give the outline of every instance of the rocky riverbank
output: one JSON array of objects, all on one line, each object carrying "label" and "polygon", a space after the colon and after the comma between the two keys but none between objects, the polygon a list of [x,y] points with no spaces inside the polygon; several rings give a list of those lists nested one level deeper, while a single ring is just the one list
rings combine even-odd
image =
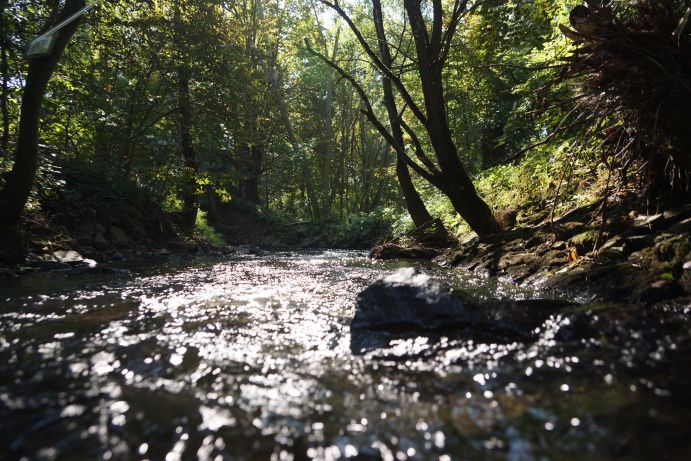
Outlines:
[{"label": "rocky riverbank", "polygon": [[397,242],[382,245],[373,249],[372,256],[380,259],[411,258],[430,259],[444,266],[468,270],[483,276],[493,276],[523,286],[529,286],[582,301],[608,301],[641,303],[648,304],[670,299],[689,300],[691,295],[691,207],[687,206],[652,215],[622,206],[609,213],[605,224],[593,224],[597,217],[592,209],[579,209],[551,221],[515,229],[482,240],[471,234],[462,237],[459,244],[449,249]]}]

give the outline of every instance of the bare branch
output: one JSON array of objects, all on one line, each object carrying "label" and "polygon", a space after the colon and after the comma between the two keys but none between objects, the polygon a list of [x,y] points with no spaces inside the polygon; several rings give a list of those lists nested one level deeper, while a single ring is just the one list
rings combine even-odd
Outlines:
[{"label": "bare branch", "polygon": [[344,79],[350,82],[358,94],[365,108],[362,112],[387,142],[395,149],[397,154],[419,175],[433,184],[435,183],[435,179],[433,175],[411,159],[404,151],[403,149],[397,148],[397,144],[394,138],[378,118],[374,112],[370,101],[367,95],[363,89],[355,79],[338,65],[322,54],[313,49],[310,44],[308,39],[305,39],[306,49],[333,69]]},{"label": "bare branch", "polygon": [[395,84],[402,97],[410,107],[414,115],[419,119],[421,123],[426,124],[427,120],[426,116],[418,106],[399,77],[394,74],[381,60],[373,50],[360,31],[346,12],[342,9],[337,0],[333,2],[326,0],[318,0],[323,4],[329,7],[341,16],[348,25],[367,54],[378,69]]}]

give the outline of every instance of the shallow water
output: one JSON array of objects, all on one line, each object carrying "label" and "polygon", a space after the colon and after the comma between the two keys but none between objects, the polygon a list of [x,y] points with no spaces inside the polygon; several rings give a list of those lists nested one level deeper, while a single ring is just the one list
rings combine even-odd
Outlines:
[{"label": "shallow water", "polygon": [[[382,275],[409,264],[373,262],[358,252],[321,251],[212,259],[204,258],[133,269],[133,275],[73,275],[59,272],[34,274],[0,282],[0,459],[104,459],[199,460],[310,459],[384,459],[542,460],[691,459],[690,331],[689,306],[664,306],[628,312],[620,307],[596,306],[586,321],[603,327],[592,337],[555,341],[558,330],[571,327],[568,316],[554,316],[544,324],[536,344],[476,344],[466,341],[402,341],[363,357],[350,354],[349,328],[358,292]],[[527,298],[541,295],[458,272],[423,266],[422,270],[482,297]]]}]

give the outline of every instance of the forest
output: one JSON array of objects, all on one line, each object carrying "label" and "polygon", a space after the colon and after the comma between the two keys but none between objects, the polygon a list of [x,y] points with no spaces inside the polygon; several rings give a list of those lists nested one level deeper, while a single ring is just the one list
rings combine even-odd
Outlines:
[{"label": "forest", "polygon": [[[551,217],[606,197],[642,203],[650,215],[684,204],[688,191],[688,33],[684,2],[672,1],[586,7],[569,1],[415,3],[342,5],[329,2],[175,2],[12,2],[2,9],[2,191],[0,201],[6,260],[18,260],[36,251],[15,230],[38,222],[53,231],[37,240],[61,248],[70,237],[90,247],[95,233],[102,251],[115,232],[123,240],[144,241],[165,221],[169,238],[191,238],[207,220],[229,243],[282,243],[281,226],[302,222],[303,246],[366,246],[404,235],[431,222],[452,240],[472,230],[481,237],[544,217],[541,212],[549,209]],[[25,48],[35,38],[38,57],[32,59]],[[79,14],[52,34],[51,28]],[[615,29],[619,35],[598,40]],[[607,221],[605,203],[599,220]]]},{"label": "forest", "polygon": [[0,459],[474,459],[493,460],[652,459],[683,459],[691,452],[688,389],[691,330],[691,3],[679,0],[0,0],[0,434]]}]

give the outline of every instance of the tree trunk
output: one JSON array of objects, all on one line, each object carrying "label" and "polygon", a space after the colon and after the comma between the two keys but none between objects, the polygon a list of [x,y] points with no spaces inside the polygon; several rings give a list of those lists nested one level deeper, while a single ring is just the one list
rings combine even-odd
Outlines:
[{"label": "tree trunk", "polygon": [[433,220],[419,194],[415,188],[407,165],[401,156],[396,155],[396,168],[397,178],[403,194],[407,210],[415,226],[420,227]]},{"label": "tree trunk", "polygon": [[300,156],[300,168],[304,186],[313,220],[319,220],[321,216],[319,204],[312,179],[311,173],[309,167],[298,142],[297,137],[293,128],[288,109],[280,84],[279,78],[275,63],[275,58],[271,55],[267,61],[267,72],[270,84],[272,88],[276,102],[278,106],[280,115],[294,154]]},{"label": "tree trunk", "polygon": [[[404,139],[390,77],[383,75],[382,82],[384,97],[384,103],[386,107],[391,129],[391,133],[395,143],[393,147],[396,153],[396,168],[397,178],[402,191],[407,209],[416,227],[419,227],[433,220],[412,181],[408,167],[401,155],[405,148]],[[392,61],[384,27],[380,0],[372,0],[375,26],[382,61],[388,68],[392,69]]]},{"label": "tree trunk", "polygon": [[2,92],[0,95],[0,109],[2,113],[2,121],[3,125],[0,143],[0,148],[6,152],[9,142],[9,129],[8,92],[9,71],[8,66],[8,49],[9,43],[6,31],[6,16],[5,11],[7,4],[7,0],[2,0],[2,6],[0,9],[1,18],[0,16],[0,71],[2,74]]},{"label": "tree trunk", "polygon": [[425,127],[440,167],[441,182],[455,209],[479,236],[484,236],[501,230],[490,209],[477,193],[471,179],[459,158],[457,149],[453,141],[447,118],[442,75],[443,63],[441,38],[442,12],[435,5],[431,37],[428,32],[419,1],[413,0],[404,0],[404,5],[407,12],[416,48],[417,64],[422,90],[426,115]]},{"label": "tree trunk", "polygon": [[264,149],[262,145],[247,145],[244,150],[247,158],[245,171],[246,177],[242,180],[241,187],[241,192],[243,199],[255,204],[260,203],[259,188],[259,182],[261,174],[264,153]]},{"label": "tree trunk", "polygon": [[[4,187],[0,194],[0,226],[14,228],[19,224],[20,218],[33,186],[38,164],[38,148],[41,113],[44,95],[49,81],[67,44],[77,28],[80,20],[77,19],[60,30],[51,56],[32,59],[29,63],[29,67],[22,98],[18,137],[15,155],[15,162]],[[58,23],[85,6],[85,0],[67,0],[57,19]]]},{"label": "tree trunk", "polygon": [[187,232],[191,232],[195,226],[198,207],[198,197],[196,192],[197,186],[198,162],[195,148],[191,132],[192,120],[192,113],[189,84],[190,80],[190,70],[180,65],[177,70],[178,76],[178,106],[180,137],[180,143],[184,164],[182,192],[183,207],[182,214],[182,220],[183,230]]}]

